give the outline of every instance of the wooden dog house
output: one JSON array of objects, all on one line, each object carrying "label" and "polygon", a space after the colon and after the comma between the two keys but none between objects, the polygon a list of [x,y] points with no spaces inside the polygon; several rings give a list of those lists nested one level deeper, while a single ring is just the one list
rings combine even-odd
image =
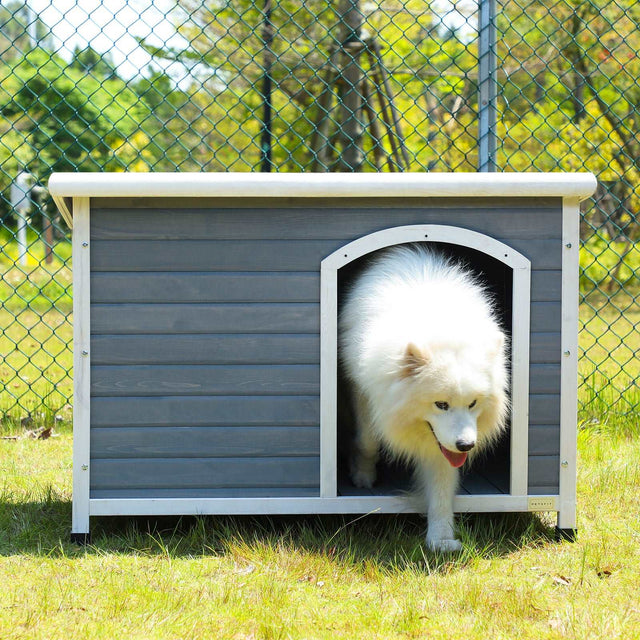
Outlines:
[{"label": "wooden dog house", "polygon": [[53,174],[48,188],[73,232],[74,319],[74,372],[73,537],[86,540],[93,515],[256,514],[404,512],[412,508],[391,480],[370,491],[354,488],[339,470],[338,433],[337,315],[342,285],[367,257],[390,244],[433,242],[484,274],[500,301],[504,324],[511,337],[511,420],[506,440],[480,466],[466,474],[455,503],[456,512],[556,511],[560,530],[575,529],[579,202],[592,194],[597,183],[591,174],[233,174],[76,174]]}]

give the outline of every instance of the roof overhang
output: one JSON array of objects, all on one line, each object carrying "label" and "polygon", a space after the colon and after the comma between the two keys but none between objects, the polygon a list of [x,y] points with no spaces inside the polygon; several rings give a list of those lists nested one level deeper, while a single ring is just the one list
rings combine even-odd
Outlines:
[{"label": "roof overhang", "polygon": [[597,181],[592,173],[359,173],[252,173],[248,172],[192,173],[114,173],[53,173],[48,184],[49,190],[61,213],[71,228],[73,215],[71,199],[79,197],[139,197],[216,198],[252,197],[259,198],[282,197],[446,197],[555,197],[583,200],[595,193]]}]

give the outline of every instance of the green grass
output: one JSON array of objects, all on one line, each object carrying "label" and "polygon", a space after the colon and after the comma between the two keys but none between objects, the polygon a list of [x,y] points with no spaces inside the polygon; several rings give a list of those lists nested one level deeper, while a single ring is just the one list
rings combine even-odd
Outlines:
[{"label": "green grass", "polygon": [[57,438],[42,440],[0,440],[0,583],[0,637],[7,638],[362,638],[559,638],[634,638],[640,628],[638,589],[640,582],[640,441],[593,430],[582,430],[579,443],[579,535],[577,543],[555,542],[551,520],[533,515],[490,515],[462,517],[458,522],[465,549],[459,557],[446,557],[426,552],[423,547],[424,522],[417,516],[230,518],[93,519],[93,545],[82,549],[68,542],[71,513],[71,432],[65,427]]},{"label": "green grass", "polygon": [[586,424],[603,424],[603,417],[607,430],[615,429],[624,434],[640,435],[640,426],[637,416],[640,411],[640,316],[639,294],[620,293],[610,299],[594,294],[587,297],[580,308],[580,320],[579,345],[581,353],[579,367],[579,388],[580,420]]},{"label": "green grass", "polygon": [[25,265],[20,264],[18,258],[18,246],[12,233],[5,227],[0,226],[0,297],[2,308],[16,315],[27,309],[43,314],[53,309],[65,314],[72,312],[71,282],[71,244],[66,240],[57,241],[53,247],[50,263],[45,262],[45,247],[39,236],[30,230],[27,237],[28,250]]},{"label": "green grass", "polygon": [[72,326],[67,315],[56,310],[50,310],[44,315],[28,309],[17,316],[0,308],[0,326],[4,327],[0,335],[0,379],[2,390],[0,397],[0,425],[10,426],[28,416],[40,419],[51,414],[60,415],[65,419],[70,419],[71,410],[68,403],[72,395]]}]

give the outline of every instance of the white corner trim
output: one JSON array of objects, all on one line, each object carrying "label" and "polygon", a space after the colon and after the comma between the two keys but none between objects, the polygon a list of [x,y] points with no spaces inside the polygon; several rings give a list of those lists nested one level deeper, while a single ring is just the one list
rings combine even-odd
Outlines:
[{"label": "white corner trim", "polygon": [[560,429],[559,507],[558,526],[562,529],[576,529],[577,456],[577,424],[578,344],[579,306],[579,243],[580,211],[578,198],[568,198],[563,200],[562,247],[561,335],[561,384]]},{"label": "white corner trim", "polygon": [[73,231],[73,348],[74,374],[73,433],[73,486],[72,509],[72,533],[89,533],[90,427],[90,243],[90,202],[88,197],[73,198],[73,205],[75,224]]},{"label": "white corner trim", "polygon": [[69,197],[345,197],[508,197],[574,197],[580,200],[587,198],[594,192],[597,184],[595,176],[589,173],[360,173],[249,173],[231,172],[209,173],[53,173],[47,186],[59,207],[62,198]]}]

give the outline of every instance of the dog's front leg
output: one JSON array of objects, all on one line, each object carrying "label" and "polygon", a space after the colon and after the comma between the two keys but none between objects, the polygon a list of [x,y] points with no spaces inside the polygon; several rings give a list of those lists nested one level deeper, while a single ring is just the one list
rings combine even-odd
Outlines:
[{"label": "dog's front leg", "polygon": [[447,552],[453,552],[460,551],[462,547],[460,541],[455,538],[453,508],[453,502],[458,484],[458,471],[449,465],[443,456],[442,460],[432,459],[422,467],[423,494],[426,501],[428,525],[426,539],[427,547],[434,551]]}]

